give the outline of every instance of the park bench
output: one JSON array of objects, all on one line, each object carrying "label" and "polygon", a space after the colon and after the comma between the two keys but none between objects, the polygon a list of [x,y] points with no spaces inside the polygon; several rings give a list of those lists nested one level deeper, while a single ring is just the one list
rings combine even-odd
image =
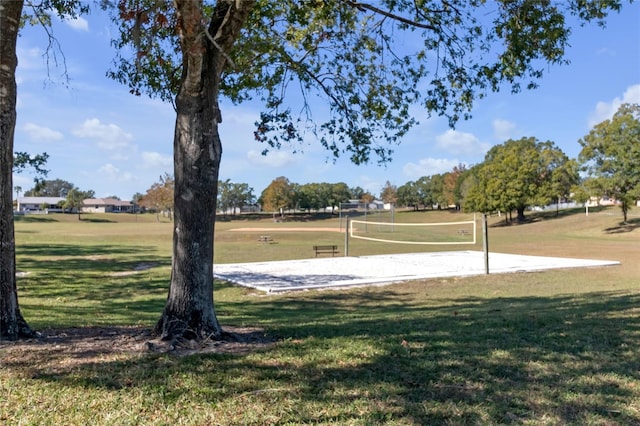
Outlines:
[{"label": "park bench", "polygon": [[273,240],[271,236],[265,235],[264,236],[260,236],[258,239],[259,242],[268,243],[273,242]]},{"label": "park bench", "polygon": [[326,254],[331,253],[333,258],[336,254],[338,254],[339,253],[337,245],[314,245],[313,248],[315,252],[315,258],[316,256],[317,258],[318,254],[328,253]]}]

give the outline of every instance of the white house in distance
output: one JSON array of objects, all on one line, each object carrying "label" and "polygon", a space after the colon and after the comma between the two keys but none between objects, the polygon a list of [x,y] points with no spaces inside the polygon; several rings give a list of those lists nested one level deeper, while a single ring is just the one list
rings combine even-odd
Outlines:
[{"label": "white house in distance", "polygon": [[134,206],[132,202],[119,200],[111,198],[97,198],[95,199],[86,199],[83,201],[82,212],[93,213],[121,213],[119,212],[129,213],[134,212]]},{"label": "white house in distance", "polygon": [[59,204],[60,203],[65,201],[65,198],[61,197],[23,197],[17,199],[16,212],[40,212],[44,211],[55,212],[61,212],[63,211]]},{"label": "white house in distance", "polygon": [[[61,205],[66,199],[62,197],[23,197],[17,199],[16,211],[20,213],[41,212],[63,212]],[[81,211],[85,213],[113,213],[123,212],[130,213],[135,212],[133,202],[120,200],[109,198],[99,198],[97,199],[84,199]]]}]

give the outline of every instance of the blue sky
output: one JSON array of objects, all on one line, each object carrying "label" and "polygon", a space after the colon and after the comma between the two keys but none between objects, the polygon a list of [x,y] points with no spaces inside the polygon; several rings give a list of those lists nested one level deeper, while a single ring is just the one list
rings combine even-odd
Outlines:
[{"label": "blue sky", "polygon": [[[397,186],[421,177],[449,171],[460,162],[469,165],[481,162],[488,149],[510,138],[532,137],[553,141],[570,157],[576,157],[580,149],[578,142],[595,124],[611,117],[622,102],[640,103],[640,2],[623,7],[622,13],[610,15],[606,29],[593,25],[575,28],[566,55],[570,65],[548,67],[538,89],[514,95],[507,92],[491,95],[475,104],[473,119],[459,123],[454,131],[449,129],[445,119],[423,117],[418,107],[414,109],[420,125],[414,128],[394,150],[393,162],[385,166],[372,165],[354,166],[344,157],[334,163],[315,140],[306,140],[302,154],[283,149],[261,156],[262,147],[253,137],[254,123],[259,117],[259,105],[250,104],[235,106],[222,100],[223,121],[220,128],[223,150],[220,179],[249,184],[257,197],[275,177],[284,176],[294,183],[345,182],[351,187],[359,186],[377,195],[387,180]],[[71,22],[55,22],[54,34],[60,42],[70,80],[68,86],[60,76],[62,68],[47,67],[45,57],[46,39],[41,28],[25,28],[18,42],[18,115],[15,137],[15,150],[49,154],[50,179],[64,179],[84,190],[93,189],[98,197],[113,195],[129,201],[135,192],[144,193],[164,172],[172,173],[172,155],[174,112],[170,105],[144,97],[135,97],[123,86],[105,77],[113,57],[110,41],[114,29],[103,16],[93,15]],[[26,173],[14,176],[14,185],[27,190],[33,186],[33,178]]]}]

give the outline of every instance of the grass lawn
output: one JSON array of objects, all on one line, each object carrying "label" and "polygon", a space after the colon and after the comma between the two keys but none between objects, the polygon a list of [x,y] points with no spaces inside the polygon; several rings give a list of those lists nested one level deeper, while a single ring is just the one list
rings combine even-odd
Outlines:
[{"label": "grass lawn", "polygon": [[[603,208],[586,216],[580,210],[532,216],[530,223],[506,226],[502,218],[490,217],[490,250],[498,252],[618,260],[620,266],[417,281],[378,287],[268,295],[216,281],[216,310],[223,326],[260,327],[278,341],[269,347],[240,354],[214,353],[183,356],[136,351],[93,352],[82,346],[33,343],[32,351],[15,351],[16,343],[0,342],[0,424],[15,425],[275,425],[300,424],[387,425],[488,424],[563,425],[640,425],[640,219],[634,215],[630,224],[620,225],[621,215],[618,209]],[[159,317],[168,288],[171,257],[171,224],[149,215],[95,215],[69,216],[20,217],[16,221],[20,304],[27,321],[36,329],[116,326],[123,335],[133,327],[150,328]],[[240,217],[217,221],[215,261],[222,263],[313,257],[312,244],[343,244],[344,234],[324,231],[286,232],[283,227],[340,227],[338,218],[313,219],[299,215],[282,224],[265,217]],[[349,247],[352,255],[437,249],[353,241]],[[443,212],[396,212],[396,221],[458,221],[466,215]],[[274,244],[257,242],[266,227]],[[112,342],[107,335],[101,341],[106,347]]]}]

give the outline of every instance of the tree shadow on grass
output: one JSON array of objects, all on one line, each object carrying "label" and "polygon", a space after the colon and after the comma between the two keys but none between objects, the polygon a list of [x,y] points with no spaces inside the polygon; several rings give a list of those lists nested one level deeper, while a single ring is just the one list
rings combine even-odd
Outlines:
[{"label": "tree shadow on grass", "polygon": [[170,265],[170,258],[162,257],[157,254],[157,248],[152,246],[128,246],[95,244],[91,245],[63,244],[21,244],[16,251],[18,258],[17,262],[20,269],[26,271],[40,271],[44,273],[62,273],[66,272],[73,273],[79,271],[93,271],[97,273],[109,273],[121,271],[130,271],[139,268],[141,264]]},{"label": "tree shadow on grass", "polygon": [[[372,424],[403,422],[415,424],[511,424],[544,422],[556,424],[640,424],[638,412],[640,355],[637,342],[640,335],[640,318],[637,314],[640,295],[609,292],[557,297],[467,298],[413,302],[409,295],[385,290],[373,292],[320,292],[282,297],[218,302],[221,321],[264,325],[282,341],[266,354],[243,357],[210,354],[179,358],[155,355],[56,368],[53,372],[47,366],[29,365],[30,380],[60,383],[75,393],[74,388],[114,390],[121,392],[131,388],[142,388],[160,406],[174,405],[179,410],[179,401],[193,400],[210,410],[231,405],[248,416],[252,409],[281,423],[349,423]],[[5,363],[6,368],[21,368],[18,364]],[[286,410],[292,403],[297,409]]]},{"label": "tree shadow on grass", "polygon": [[14,215],[14,222],[33,223],[44,223],[59,222],[58,220],[53,218],[40,215]]},{"label": "tree shadow on grass", "polygon": [[605,233],[610,234],[619,234],[632,232],[640,227],[640,218],[632,219],[627,221],[626,223],[622,222],[617,226],[608,228],[605,229]]},{"label": "tree shadow on grass", "polygon": [[82,216],[79,220],[83,222],[94,223],[117,223],[117,221],[104,218],[93,217],[87,216]]},{"label": "tree shadow on grass", "polygon": [[91,323],[105,325],[150,323],[157,320],[162,310],[169,282],[168,269],[171,263],[170,257],[158,255],[156,247],[150,246],[86,245],[64,244],[24,244],[18,247],[17,268],[26,273],[18,278],[17,283],[21,308],[31,326],[37,329],[43,324],[58,324],[62,326],[74,326],[85,323],[89,318]]}]

